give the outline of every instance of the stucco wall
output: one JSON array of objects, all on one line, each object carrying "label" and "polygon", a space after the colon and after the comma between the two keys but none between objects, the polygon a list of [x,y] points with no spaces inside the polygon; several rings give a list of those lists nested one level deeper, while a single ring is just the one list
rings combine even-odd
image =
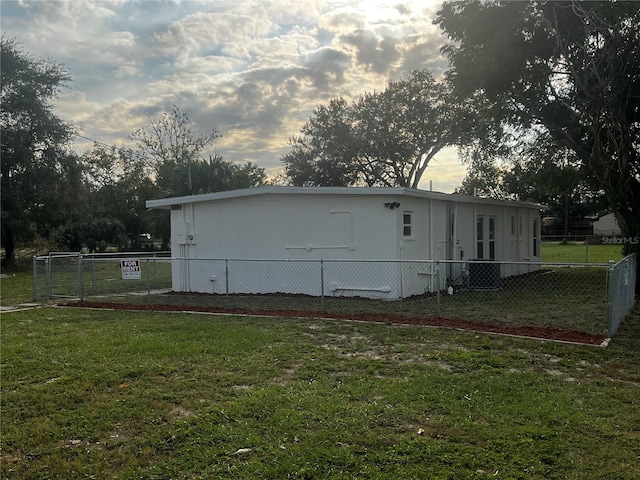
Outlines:
[{"label": "stucco wall", "polygon": [[[299,195],[271,194],[266,195],[227,198],[185,204],[172,208],[172,253],[174,258],[193,260],[176,260],[173,270],[174,290],[214,293],[294,293],[395,298],[420,294],[446,288],[448,284],[464,285],[467,265],[446,263],[437,271],[434,264],[418,260],[470,260],[478,257],[476,233],[477,216],[495,220],[495,261],[532,261],[530,265],[503,265],[500,272],[503,277],[532,271],[538,258],[532,256],[533,218],[541,227],[537,209],[500,204],[458,202],[454,195],[447,199],[388,195]],[[347,263],[330,262],[324,265],[324,292],[321,288],[319,264],[303,261],[320,260],[393,260],[416,261],[400,264],[395,262]],[[412,215],[411,236],[404,235],[403,229],[406,212]],[[254,262],[250,260],[288,260],[288,262]],[[232,271],[223,259],[231,259],[234,263]],[[488,258],[488,238],[483,257]]]},{"label": "stucco wall", "polygon": [[[397,254],[397,219],[400,213],[399,209],[389,210],[383,203],[395,201],[387,198],[338,197],[294,196],[273,195],[257,197],[224,199],[214,202],[198,203],[193,210],[190,204],[183,205],[181,210],[172,210],[172,252],[174,256],[182,256],[180,245],[187,243],[194,257],[204,258],[298,259],[303,258],[346,258],[395,259]],[[188,230],[193,236],[193,240],[187,242],[179,237],[179,232]]]}]

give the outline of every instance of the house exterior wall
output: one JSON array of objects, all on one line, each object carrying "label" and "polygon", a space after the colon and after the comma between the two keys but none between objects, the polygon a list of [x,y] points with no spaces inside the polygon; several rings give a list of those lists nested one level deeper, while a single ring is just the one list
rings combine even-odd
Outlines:
[{"label": "house exterior wall", "polygon": [[[199,261],[195,259],[245,259],[244,265],[237,264],[229,283],[235,290],[247,293],[267,293],[286,292],[319,295],[317,264],[305,263],[304,260],[334,259],[353,260],[373,259],[378,260],[396,260],[399,248],[397,223],[402,216],[400,209],[385,208],[384,204],[396,201],[395,197],[383,197],[337,196],[333,197],[270,195],[257,197],[223,199],[218,201],[187,204],[171,212],[172,236],[172,257],[195,260],[188,262],[177,260],[173,272],[174,290],[214,293],[227,293],[225,264],[219,261]],[[370,263],[347,264],[330,263],[325,274],[325,295],[342,296],[361,295],[377,297],[399,297],[397,264]],[[286,264],[287,275],[278,272],[284,267],[282,262],[254,262],[250,265],[249,260],[302,260]]]},{"label": "house exterior wall", "polygon": [[[439,194],[435,195],[299,194],[276,193],[256,195],[219,196],[209,200],[197,196],[166,204],[171,206],[173,290],[212,293],[293,293],[335,296],[362,296],[374,298],[398,298],[444,290],[450,285],[457,287],[467,285],[470,266],[462,262],[481,258],[485,260],[528,262],[521,265],[501,265],[500,276],[504,277],[528,272],[538,267],[540,218],[538,208],[503,202],[490,202],[463,196]],[[325,260],[320,283],[319,259]],[[438,267],[431,260],[444,261]],[[483,237],[479,242],[479,224]]]},{"label": "house exterior wall", "polygon": [[[180,256],[184,249],[180,246],[187,244],[195,258],[291,259],[318,259],[322,258],[359,259],[397,259],[397,219],[399,210],[390,210],[384,207],[384,202],[394,202],[393,198],[376,198],[375,202],[365,197],[291,197],[283,195],[225,199],[212,202],[184,204],[181,210],[172,210],[172,256]],[[194,235],[192,241],[185,238],[190,234]],[[180,236],[181,232],[186,232],[184,237]]]},{"label": "house exterior wall", "polygon": [[609,213],[602,216],[593,222],[593,235],[599,235],[612,236],[621,235],[621,230],[616,220],[614,213]]}]

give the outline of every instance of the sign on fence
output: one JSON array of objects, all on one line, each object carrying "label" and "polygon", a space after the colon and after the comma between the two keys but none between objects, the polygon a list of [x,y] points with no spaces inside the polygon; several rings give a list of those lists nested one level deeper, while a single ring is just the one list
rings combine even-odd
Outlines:
[{"label": "sign on fence", "polygon": [[141,279],[140,259],[127,259],[125,260],[121,260],[121,265],[122,279]]}]

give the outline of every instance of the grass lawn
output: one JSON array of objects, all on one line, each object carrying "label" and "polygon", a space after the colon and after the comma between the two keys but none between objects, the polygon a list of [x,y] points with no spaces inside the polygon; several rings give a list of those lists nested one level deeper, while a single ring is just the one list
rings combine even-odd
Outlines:
[{"label": "grass lawn", "polygon": [[611,260],[618,261],[623,258],[621,245],[587,245],[583,243],[542,242],[541,247],[541,261],[546,262],[569,263],[607,263]]},{"label": "grass lawn", "polygon": [[32,273],[30,272],[22,272],[10,273],[5,277],[0,279],[0,305],[15,305],[32,301]]},{"label": "grass lawn", "polygon": [[44,308],[3,314],[1,335],[2,349],[1,461],[3,479],[67,478],[271,478],[340,479],[441,478],[445,479],[522,478],[533,479],[640,478],[640,412],[638,394],[640,383],[640,316],[627,320],[608,348],[585,347],[444,329],[310,319],[272,319],[184,314]]}]

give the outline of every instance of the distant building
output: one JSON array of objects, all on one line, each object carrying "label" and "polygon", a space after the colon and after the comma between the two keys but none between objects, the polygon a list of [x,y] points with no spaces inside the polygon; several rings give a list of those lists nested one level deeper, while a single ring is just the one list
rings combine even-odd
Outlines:
[{"label": "distant building", "polygon": [[622,234],[621,230],[619,226],[614,213],[612,212],[599,216],[593,223],[593,234],[597,236],[618,236]]}]

